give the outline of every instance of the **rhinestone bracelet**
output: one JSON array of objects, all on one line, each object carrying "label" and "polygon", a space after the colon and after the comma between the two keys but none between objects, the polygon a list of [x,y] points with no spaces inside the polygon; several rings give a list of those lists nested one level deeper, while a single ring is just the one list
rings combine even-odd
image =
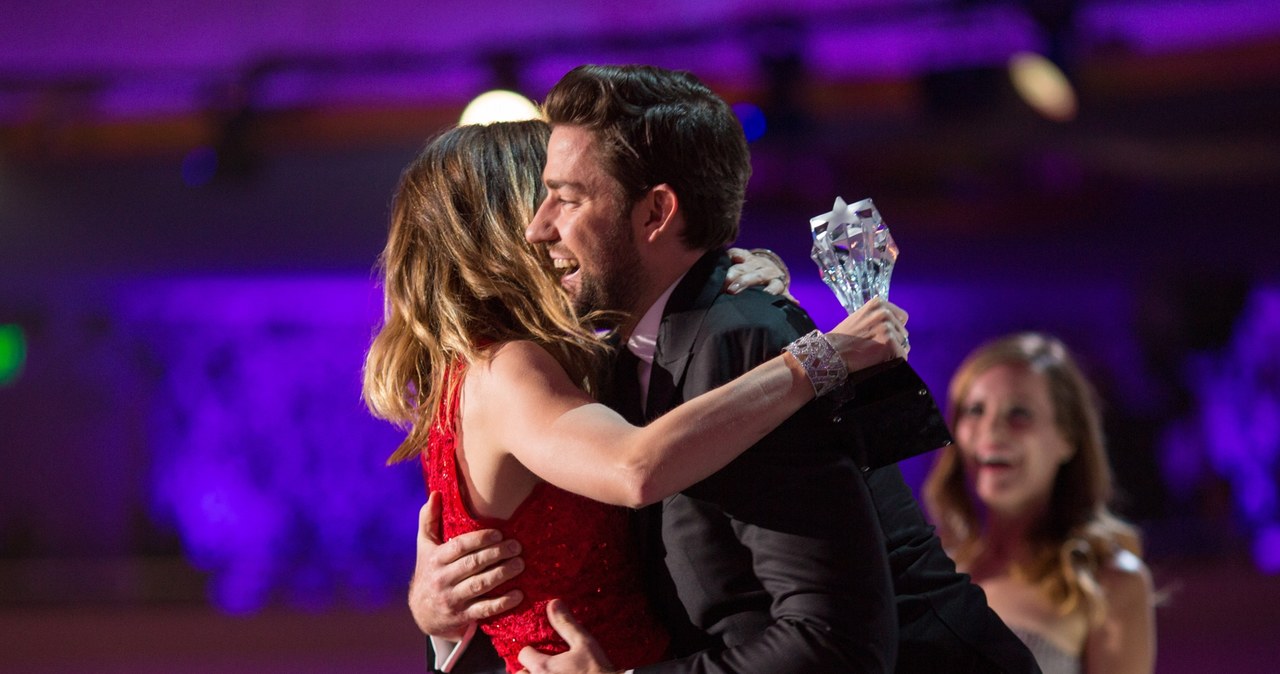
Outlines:
[{"label": "rhinestone bracelet", "polygon": [[843,385],[848,375],[847,367],[839,354],[822,332],[814,330],[783,348],[791,353],[801,364],[818,398]]}]

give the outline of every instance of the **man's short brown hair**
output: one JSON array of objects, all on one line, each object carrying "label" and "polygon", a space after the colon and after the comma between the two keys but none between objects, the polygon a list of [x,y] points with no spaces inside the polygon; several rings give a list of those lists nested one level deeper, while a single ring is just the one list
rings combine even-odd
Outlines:
[{"label": "man's short brown hair", "polygon": [[685,215],[684,244],[695,250],[709,250],[730,244],[737,238],[739,218],[751,169],[749,153],[741,125],[728,105],[690,73],[647,66],[610,66],[582,65],[569,72],[553,87],[543,106],[551,125],[578,125],[596,132],[609,173],[620,183],[630,204],[654,186],[665,183],[675,191]]}]

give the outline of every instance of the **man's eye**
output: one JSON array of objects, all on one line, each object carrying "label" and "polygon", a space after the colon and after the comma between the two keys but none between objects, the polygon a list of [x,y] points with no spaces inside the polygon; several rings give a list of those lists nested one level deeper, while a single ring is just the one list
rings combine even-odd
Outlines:
[{"label": "man's eye", "polygon": [[984,408],[982,404],[972,404],[966,407],[963,407],[960,411],[961,416],[972,416],[979,417],[984,413]]}]

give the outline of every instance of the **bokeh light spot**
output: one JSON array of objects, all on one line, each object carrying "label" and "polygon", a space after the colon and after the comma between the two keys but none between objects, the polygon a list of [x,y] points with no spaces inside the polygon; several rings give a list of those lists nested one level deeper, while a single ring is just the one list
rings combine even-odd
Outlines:
[{"label": "bokeh light spot", "polygon": [[0,325],[0,386],[6,386],[15,382],[20,375],[24,365],[27,351],[25,334],[20,325],[12,324]]},{"label": "bokeh light spot", "polygon": [[1045,118],[1059,122],[1067,122],[1076,118],[1078,107],[1077,98],[1071,82],[1059,67],[1046,57],[1032,52],[1018,52],[1011,57],[1008,65],[1009,77],[1016,91],[1025,102]]},{"label": "bokeh light spot", "polygon": [[508,90],[491,90],[478,96],[469,103],[464,110],[459,121],[459,125],[476,124],[488,124],[498,122],[521,121],[539,118],[540,114],[536,105],[524,95]]},{"label": "bokeh light spot", "polygon": [[754,142],[763,136],[766,130],[766,119],[762,110],[755,104],[748,102],[740,102],[731,107],[738,118],[743,128],[746,139],[749,143]]}]

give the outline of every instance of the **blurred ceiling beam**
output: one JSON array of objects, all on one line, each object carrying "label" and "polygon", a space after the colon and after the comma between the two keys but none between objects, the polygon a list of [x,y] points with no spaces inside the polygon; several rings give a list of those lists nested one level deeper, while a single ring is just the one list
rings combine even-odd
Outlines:
[{"label": "blurred ceiling beam", "polygon": [[[71,81],[40,94],[32,116],[5,124],[0,121],[0,151],[19,161],[70,161],[113,157],[158,156],[184,152],[195,146],[215,142],[227,104],[211,101],[207,110],[114,119],[85,112],[97,80]],[[1085,117],[1118,115],[1140,102],[1227,97],[1232,101],[1274,91],[1280,81],[1280,37],[1246,43],[1173,53],[1145,54],[1101,51],[1082,61],[1077,69]],[[420,141],[434,131],[455,122],[466,100],[437,102],[333,101],[322,104],[280,108],[254,107],[255,141],[265,153],[286,148],[312,147],[325,148]],[[924,92],[921,77],[833,79],[809,72],[796,95],[809,114],[830,125],[880,119],[909,118],[922,113]],[[330,73],[336,68],[358,74],[368,68],[396,70],[406,62],[383,56],[354,64],[334,58],[304,61],[303,66]],[[768,95],[767,82],[723,81],[708,77],[707,82],[729,100],[760,100]],[[261,64],[255,78],[282,71],[276,66]],[[1167,116],[1178,119],[1178,109],[1170,109]],[[1246,134],[1250,129],[1232,128]]]}]

